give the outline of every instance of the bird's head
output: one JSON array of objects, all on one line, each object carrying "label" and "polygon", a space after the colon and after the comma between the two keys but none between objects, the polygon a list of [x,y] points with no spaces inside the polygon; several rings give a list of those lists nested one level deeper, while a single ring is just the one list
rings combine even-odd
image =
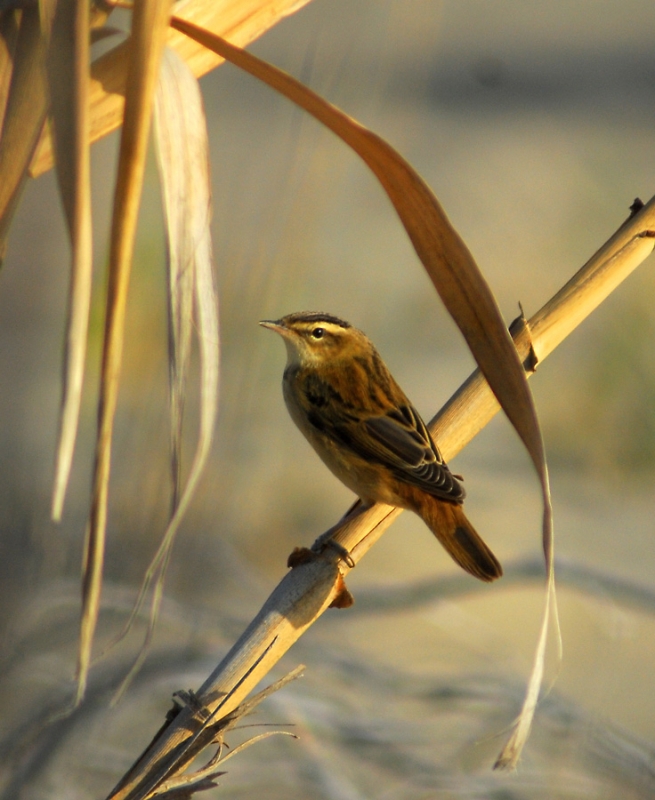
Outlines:
[{"label": "bird's head", "polygon": [[297,312],[285,316],[276,321],[261,320],[260,325],[274,331],[283,337],[287,350],[288,364],[298,364],[303,367],[318,366],[354,357],[359,353],[365,353],[370,345],[365,335],[345,321],[327,313],[317,312]]}]

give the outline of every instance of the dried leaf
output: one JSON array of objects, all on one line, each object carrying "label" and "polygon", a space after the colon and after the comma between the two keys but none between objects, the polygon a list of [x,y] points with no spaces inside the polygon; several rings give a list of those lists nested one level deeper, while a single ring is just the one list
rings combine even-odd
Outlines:
[{"label": "dried leaf", "polygon": [[[130,619],[118,638],[122,638],[132,624],[150,586],[155,581],[149,626],[143,648],[116,696],[121,697],[143,661],[152,638],[163,592],[163,583],[175,536],[200,478],[210,451],[218,405],[219,389],[219,344],[218,303],[214,287],[210,223],[211,211],[211,191],[206,120],[199,85],[191,71],[174,51],[167,47],[164,55],[155,106],[155,139],[162,190],[169,265],[169,361],[171,409],[172,465],[174,485],[171,518],[161,544],[148,569]],[[178,486],[184,397],[191,343],[191,333],[194,326],[198,333],[200,356],[200,421],[197,447],[184,490]],[[193,316],[194,305],[196,310],[195,327]]]},{"label": "dried leaf", "polygon": [[207,234],[210,208],[206,120],[197,82],[184,63],[171,49],[166,48],[155,106],[155,141],[162,191],[168,257],[169,361],[173,498],[173,512],[177,506],[179,498],[181,443],[185,388],[190,361],[196,249],[200,241]]},{"label": "dried leaf", "polygon": [[0,264],[4,258],[9,227],[27,176],[27,170],[37,144],[46,115],[48,101],[44,67],[48,32],[43,30],[39,6],[31,6],[22,10],[20,24],[16,41],[10,85],[6,105],[0,145]]},{"label": "dried leaf", "polygon": [[126,304],[153,102],[171,6],[170,0],[142,0],[134,5],[130,50],[131,54],[112,223],[107,306],[103,349],[96,452],[93,481],[93,498],[86,539],[83,578],[82,616],[77,671],[78,683],[76,703],[80,703],[85,691],[93,641],[99,610],[106,533],[108,490],[111,460],[111,442],[122,360]]},{"label": "dried leaf", "polygon": [[[310,0],[181,0],[175,5],[178,13],[182,12],[199,25],[229,36],[231,41],[243,46],[253,41],[285,17],[294,13]],[[119,127],[123,117],[123,99],[128,58],[128,46],[122,45],[102,56],[92,66],[91,105],[91,142],[95,141]],[[176,50],[198,78],[223,62],[222,58],[175,31],[169,31],[168,45]],[[50,136],[47,129],[41,138],[30,169],[31,175],[35,177],[54,166]]]},{"label": "dried leaf", "polygon": [[66,217],[72,250],[72,261],[58,442],[52,505],[53,520],[60,520],[74,451],[82,393],[92,281],[92,241],[88,103],[89,73],[89,0],[59,0],[54,19],[47,62],[58,181]]}]

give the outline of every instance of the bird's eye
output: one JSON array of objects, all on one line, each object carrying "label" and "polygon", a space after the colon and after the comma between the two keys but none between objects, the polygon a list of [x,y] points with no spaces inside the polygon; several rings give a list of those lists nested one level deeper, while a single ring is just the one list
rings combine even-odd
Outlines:
[{"label": "bird's eye", "polygon": [[312,329],[311,336],[316,339],[319,339],[323,338],[325,331],[323,328],[319,327]]}]

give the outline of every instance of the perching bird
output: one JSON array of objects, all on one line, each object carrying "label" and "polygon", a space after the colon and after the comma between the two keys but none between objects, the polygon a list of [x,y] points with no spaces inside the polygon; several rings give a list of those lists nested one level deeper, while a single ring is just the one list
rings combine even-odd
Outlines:
[{"label": "perching bird", "polygon": [[472,575],[484,581],[491,581],[503,575],[501,565],[467,519],[462,508],[464,489],[450,471],[420,416],[391,375],[374,346],[364,333],[339,318],[325,313],[301,312],[287,315],[276,321],[261,321],[261,325],[280,334],[284,339],[288,358],[283,378],[284,398],[291,417],[329,469],[367,505],[379,502],[412,510],[420,516],[456,562]]}]

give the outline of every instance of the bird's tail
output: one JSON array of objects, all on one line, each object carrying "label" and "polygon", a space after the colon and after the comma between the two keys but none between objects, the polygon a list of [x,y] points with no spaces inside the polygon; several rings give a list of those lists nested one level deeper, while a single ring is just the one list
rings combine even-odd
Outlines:
[{"label": "bird's tail", "polygon": [[499,562],[468,520],[461,505],[446,502],[424,495],[419,513],[428,526],[454,560],[466,571],[483,581],[490,582],[502,576],[503,572]]}]

